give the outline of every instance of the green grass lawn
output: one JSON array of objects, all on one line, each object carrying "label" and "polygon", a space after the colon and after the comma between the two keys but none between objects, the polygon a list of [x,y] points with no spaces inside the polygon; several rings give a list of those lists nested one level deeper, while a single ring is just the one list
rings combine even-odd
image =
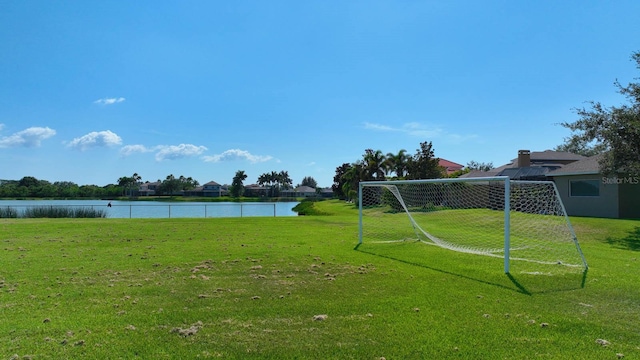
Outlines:
[{"label": "green grass lawn", "polygon": [[326,215],[272,218],[147,219],[0,219],[0,358],[63,359],[142,359],[245,358],[296,359],[515,359],[595,359],[640,358],[640,261],[640,221],[575,218],[571,219],[590,267],[588,274],[537,275],[517,271],[504,275],[501,259],[455,252],[417,242],[361,244],[358,248],[357,208],[335,200],[313,204]]}]

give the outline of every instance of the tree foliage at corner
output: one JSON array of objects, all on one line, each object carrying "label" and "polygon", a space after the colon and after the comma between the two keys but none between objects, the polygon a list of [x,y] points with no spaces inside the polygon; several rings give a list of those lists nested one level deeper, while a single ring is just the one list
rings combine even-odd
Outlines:
[{"label": "tree foliage at corner", "polygon": [[603,143],[592,145],[585,141],[587,140],[577,136],[572,136],[565,139],[565,143],[554,148],[555,151],[563,152],[567,152],[584,156],[588,157],[600,154],[606,151],[606,147]]},{"label": "tree foliage at corner", "polygon": [[[634,174],[640,174],[640,83],[633,83],[623,86],[616,80],[614,84],[620,94],[625,97],[630,103],[617,106],[607,107],[598,102],[590,101],[590,108],[584,108],[576,109],[576,113],[581,117],[577,121],[561,123],[561,125],[573,131],[572,135],[565,140],[564,149],[587,155],[592,155],[596,153],[602,153],[600,160],[600,171],[605,174],[623,173]],[[636,66],[640,71],[640,51],[633,53],[631,59],[636,62]]]},{"label": "tree foliage at corner", "polygon": [[245,188],[244,187],[243,181],[246,180],[247,176],[245,172],[241,170],[240,170],[235,173],[235,175],[233,178],[231,186],[229,190],[230,190],[230,195],[233,197],[241,197],[244,193]]}]

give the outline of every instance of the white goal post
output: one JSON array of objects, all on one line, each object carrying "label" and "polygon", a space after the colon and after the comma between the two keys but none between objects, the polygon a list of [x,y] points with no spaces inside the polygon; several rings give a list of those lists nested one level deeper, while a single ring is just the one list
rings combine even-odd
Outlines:
[{"label": "white goal post", "polygon": [[587,264],[556,187],[552,181],[535,181],[511,180],[506,176],[478,178],[455,178],[420,180],[374,181],[360,182],[358,198],[359,214],[359,244],[407,241],[419,241],[456,251],[503,258],[505,273],[510,273],[511,261],[516,260],[538,264],[559,265],[586,270]]}]

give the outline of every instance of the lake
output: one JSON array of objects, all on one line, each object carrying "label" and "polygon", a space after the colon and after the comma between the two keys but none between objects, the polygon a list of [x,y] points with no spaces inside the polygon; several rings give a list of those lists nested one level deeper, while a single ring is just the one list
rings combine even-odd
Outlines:
[{"label": "lake", "polygon": [[[52,206],[77,207],[84,207],[100,209],[105,209],[108,218],[196,218],[219,217],[253,217],[257,216],[268,217],[297,216],[296,212],[292,210],[299,202],[168,202],[146,201],[69,200],[0,200],[0,207],[11,207],[21,212],[30,207]],[[110,202],[112,207],[107,207]]]}]

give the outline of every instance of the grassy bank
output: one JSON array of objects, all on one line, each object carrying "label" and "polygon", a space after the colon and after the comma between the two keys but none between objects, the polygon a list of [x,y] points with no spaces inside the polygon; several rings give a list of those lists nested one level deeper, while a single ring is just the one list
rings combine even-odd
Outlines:
[{"label": "grassy bank", "polygon": [[591,270],[586,275],[547,276],[521,273],[503,274],[500,259],[458,253],[418,243],[364,244],[357,248],[357,212],[351,205],[332,201],[315,203],[316,210],[329,215],[274,218],[173,219],[1,219],[0,276],[0,358],[8,358],[15,354],[35,359],[90,358],[362,359],[493,358],[616,359],[619,353],[630,359],[640,357],[640,300],[638,252],[640,248],[640,221],[609,220],[578,218],[572,220]]}]

